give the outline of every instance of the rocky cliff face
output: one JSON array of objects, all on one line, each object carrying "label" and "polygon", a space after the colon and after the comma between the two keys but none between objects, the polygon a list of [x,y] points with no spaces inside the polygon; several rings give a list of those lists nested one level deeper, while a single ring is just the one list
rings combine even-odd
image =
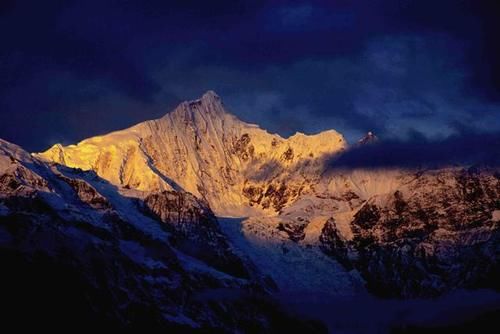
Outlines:
[{"label": "rocky cliff face", "polygon": [[250,277],[249,267],[236,255],[221,231],[215,216],[207,204],[196,198],[192,194],[168,191],[150,194],[144,199],[143,206],[146,212],[162,221],[166,229],[171,233],[170,242],[178,249],[189,255],[202,260],[221,271],[229,273],[237,277],[248,278]]},{"label": "rocky cliff face", "polygon": [[0,258],[2,262],[2,274],[0,278],[0,290],[4,324],[11,324],[21,329],[27,322],[36,323],[39,328],[132,329],[139,330],[150,329],[180,332],[273,332],[299,328],[305,331],[322,331],[317,325],[296,321],[282,312],[269,298],[269,290],[248,262],[235,255],[227,240],[220,230],[211,210],[203,203],[187,193],[167,192],[149,195],[143,202],[127,196],[128,189],[118,189],[95,174],[39,161],[16,146],[0,140]]}]

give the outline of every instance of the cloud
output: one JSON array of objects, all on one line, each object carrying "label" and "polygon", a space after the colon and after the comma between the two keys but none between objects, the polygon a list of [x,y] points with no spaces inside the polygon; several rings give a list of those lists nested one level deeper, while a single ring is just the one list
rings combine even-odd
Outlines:
[{"label": "cloud", "polygon": [[500,167],[500,133],[479,133],[466,131],[440,140],[430,140],[417,132],[405,140],[389,140],[361,146],[355,146],[340,156],[332,158],[329,163],[331,171],[340,168],[387,168],[396,167],[401,168],[426,167],[430,168],[457,165],[484,165],[492,167]]},{"label": "cloud", "polygon": [[221,65],[189,67],[189,63],[178,63],[175,68],[170,67],[156,73],[156,82],[164,82],[180,97],[194,98],[205,90],[214,89],[223,97],[230,109],[244,120],[259,124],[273,132],[289,135],[297,131],[312,133],[332,128],[346,134],[351,143],[371,129],[384,138],[404,138],[415,130],[430,139],[442,139],[458,133],[460,127],[465,124],[477,131],[500,131],[500,122],[493,122],[499,117],[500,106],[467,94],[466,84],[471,72],[463,63],[463,50],[459,42],[449,36],[440,34],[420,34],[416,35],[390,35],[371,40],[355,56],[314,59],[310,58],[282,65],[269,64],[258,68],[230,67]]},{"label": "cloud", "polygon": [[279,6],[268,11],[265,16],[266,20],[266,27],[271,32],[294,33],[308,31],[318,31],[332,29],[339,31],[345,30],[352,27],[353,23],[353,16],[351,12],[344,10],[328,10],[316,4],[308,3],[298,3],[298,4]]}]

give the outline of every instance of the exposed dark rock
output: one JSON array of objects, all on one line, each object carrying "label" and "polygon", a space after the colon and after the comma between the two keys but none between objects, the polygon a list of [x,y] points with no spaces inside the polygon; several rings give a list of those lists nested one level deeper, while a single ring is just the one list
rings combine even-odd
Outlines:
[{"label": "exposed dark rock", "polygon": [[243,194],[249,201],[249,205],[252,206],[260,204],[264,196],[263,190],[262,187],[251,185],[245,185],[243,189]]},{"label": "exposed dark rock", "polygon": [[111,205],[107,199],[103,196],[93,187],[83,180],[70,178],[63,175],[58,175],[58,177],[70,186],[76,193],[78,197],[82,202],[87,204],[95,209],[99,209],[103,210],[107,209],[111,209]]},{"label": "exposed dark rock", "polygon": [[189,193],[184,193],[168,191],[149,195],[144,200],[145,209],[151,214],[157,217],[164,223],[167,230],[172,233],[171,243],[188,254],[204,261],[218,269],[240,277],[249,277],[248,270],[242,261],[235,255],[220,229],[215,216],[206,203],[204,203]]},{"label": "exposed dark rock", "polygon": [[27,188],[46,188],[49,186],[46,180],[45,180],[38,175],[22,165],[20,162],[14,161],[12,164],[12,170],[8,173],[3,173],[0,177],[0,197],[4,194],[9,194],[14,192],[18,193]]},{"label": "exposed dark rock", "polygon": [[349,268],[353,267],[360,271],[371,291],[382,296],[397,297],[435,296],[456,288],[487,288],[500,289],[500,223],[492,220],[493,211],[498,209],[498,198],[500,198],[500,182],[487,170],[473,170],[463,169],[455,172],[443,171],[433,175],[421,175],[408,186],[411,190],[411,196],[404,195],[404,191],[398,191],[385,198],[375,198],[364,205],[354,217],[351,226],[354,236],[352,240],[346,241],[339,234],[333,221],[328,221],[323,230],[320,239],[324,251]]},{"label": "exposed dark rock", "polygon": [[302,189],[301,187],[296,185],[289,187],[283,182],[272,182],[266,186],[256,185],[249,183],[245,183],[242,193],[249,201],[249,206],[259,206],[265,209],[271,208],[275,211],[279,213],[287,204],[292,202],[300,196]]},{"label": "exposed dark rock", "polygon": [[299,242],[305,238],[304,228],[305,229],[309,223],[309,221],[300,221],[298,222],[283,222],[279,223],[277,229],[284,232],[288,234],[289,239],[295,242]]},{"label": "exposed dark rock", "polygon": [[288,162],[294,159],[294,153],[292,148],[290,147],[282,154],[281,159],[282,161],[286,161]]},{"label": "exposed dark rock", "polygon": [[320,237],[321,249],[328,255],[336,259],[340,263],[348,270],[352,269],[352,265],[351,261],[348,257],[349,248],[348,248],[346,240],[339,233],[333,218],[327,220],[324,226]]},{"label": "exposed dark rock", "polygon": [[233,153],[240,157],[243,161],[246,161],[253,157],[254,152],[254,148],[251,144],[250,146],[251,138],[247,133],[244,133],[233,145]]}]

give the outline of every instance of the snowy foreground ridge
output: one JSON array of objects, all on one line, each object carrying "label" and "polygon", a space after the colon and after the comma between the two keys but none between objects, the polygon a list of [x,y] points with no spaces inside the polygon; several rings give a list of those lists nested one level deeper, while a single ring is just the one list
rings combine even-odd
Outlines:
[{"label": "snowy foreground ridge", "polygon": [[[459,289],[499,288],[500,171],[495,167],[452,166],[444,168],[337,168],[334,161],[350,148],[341,134],[332,130],[313,135],[298,134],[284,138],[242,121],[226,111],[220,97],[210,90],[197,100],[184,102],[160,119],[143,122],[127,129],[87,139],[75,145],[55,145],[45,152],[30,155],[15,145],[0,140],[0,245],[30,263],[41,250],[47,263],[57,263],[61,248],[70,256],[58,269],[66,275],[80,266],[87,268],[82,290],[102,289],[111,291],[104,299],[108,305],[121,305],[107,310],[106,324],[128,327],[146,321],[162,328],[217,328],[229,331],[281,331],[290,326],[310,331],[322,331],[323,327],[313,322],[292,321],[272,300],[274,295],[317,296],[322,300],[370,295],[399,298],[434,297]],[[115,261],[106,279],[112,285],[104,287],[91,278],[101,271],[91,258],[99,258],[105,268]],[[377,138],[370,132],[355,145],[377,145]],[[94,311],[88,309],[88,317],[95,317]],[[144,310],[134,318],[137,308]]]}]

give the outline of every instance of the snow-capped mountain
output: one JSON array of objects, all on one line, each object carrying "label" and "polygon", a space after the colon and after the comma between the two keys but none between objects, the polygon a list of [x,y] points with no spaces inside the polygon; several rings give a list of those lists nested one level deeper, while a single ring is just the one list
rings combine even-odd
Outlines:
[{"label": "snow-capped mountain", "polygon": [[[370,293],[386,297],[421,297],[436,296],[457,289],[500,288],[500,173],[497,167],[450,166],[439,168],[420,167],[350,168],[334,164],[344,152],[361,148],[366,144],[377,145],[378,139],[371,131],[350,148],[341,134],[332,130],[313,135],[298,134],[284,138],[242,121],[227,111],[219,96],[210,91],[197,100],[184,102],[160,119],[143,122],[127,129],[87,139],[70,146],[55,145],[45,152],[30,155],[15,145],[2,141],[0,147],[0,222],[7,226],[0,242],[30,259],[35,251],[43,250],[52,262],[58,255],[47,240],[56,238],[56,246],[71,254],[69,263],[89,267],[88,277],[99,273],[80,252],[90,247],[92,256],[108,261],[102,250],[116,254],[117,270],[130,276],[126,283],[117,280],[111,288],[141,294],[132,298],[156,312],[154,321],[161,324],[241,330],[237,325],[242,321],[263,331],[279,328],[284,322],[272,323],[269,317],[287,318],[272,305],[256,311],[254,302],[232,309],[230,319],[222,317],[218,310],[230,308],[248,294],[268,297],[274,291],[286,295],[319,296],[324,299]],[[238,295],[213,306],[200,303],[196,296],[208,294],[216,288]],[[113,319],[129,319],[126,304]],[[109,302],[119,305],[123,302],[113,295]],[[310,324],[300,323],[296,326],[313,326],[312,331],[321,329]],[[37,229],[43,232],[43,236],[32,237]],[[179,299],[171,300],[170,292]],[[127,286],[132,280],[135,288]]]},{"label": "snow-capped mountain", "polygon": [[[499,174],[494,170],[478,169],[475,173],[463,166],[428,170],[424,168],[365,168],[349,169],[335,167],[335,157],[350,149],[342,135],[332,130],[313,135],[296,134],[286,139],[241,121],[226,111],[220,97],[210,90],[198,100],[183,103],[160,119],[141,123],[128,129],[85,140],[75,145],[65,146],[57,145],[36,156],[46,160],[94,172],[114,185],[135,190],[135,196],[143,198],[151,192],[162,190],[184,190],[207,202],[218,216],[249,217],[238,221],[236,230],[224,220],[222,226],[243,253],[250,257],[264,273],[269,275],[283,288],[321,291],[325,285],[324,277],[330,276],[333,267],[338,278],[331,286],[333,293],[355,293],[364,280],[370,291],[384,295],[413,296],[438,294],[458,287],[499,287],[491,278],[498,274],[499,251],[497,245],[500,207]],[[472,252],[474,260],[490,263],[485,270],[457,260]],[[370,132],[352,147],[377,143],[378,138]],[[314,267],[319,274],[307,277],[307,265]],[[387,262],[400,261],[398,268],[386,269]],[[466,196],[469,191],[475,191],[477,203]],[[380,282],[390,283],[393,290],[389,292]],[[413,282],[404,272],[416,272]],[[325,254],[334,262],[322,259]],[[465,275],[466,268],[474,271]],[[447,259],[446,254],[456,254]]]},{"label": "snow-capped mountain", "polygon": [[253,215],[262,211],[273,213],[280,211],[286,204],[290,203],[311,186],[310,177],[317,177],[321,168],[319,157],[335,154],[346,148],[346,142],[342,135],[333,130],[310,136],[299,133],[286,139],[275,134],[271,134],[255,125],[243,122],[227,112],[220,98],[210,90],[198,100],[181,103],[175,110],[158,119],[141,123],[128,129],[85,140],[77,144],[64,147],[58,144],[38,156],[47,160],[86,170],[93,170],[101,177],[116,185],[144,191],[182,189],[206,200],[216,213],[223,216],[238,216]]}]

